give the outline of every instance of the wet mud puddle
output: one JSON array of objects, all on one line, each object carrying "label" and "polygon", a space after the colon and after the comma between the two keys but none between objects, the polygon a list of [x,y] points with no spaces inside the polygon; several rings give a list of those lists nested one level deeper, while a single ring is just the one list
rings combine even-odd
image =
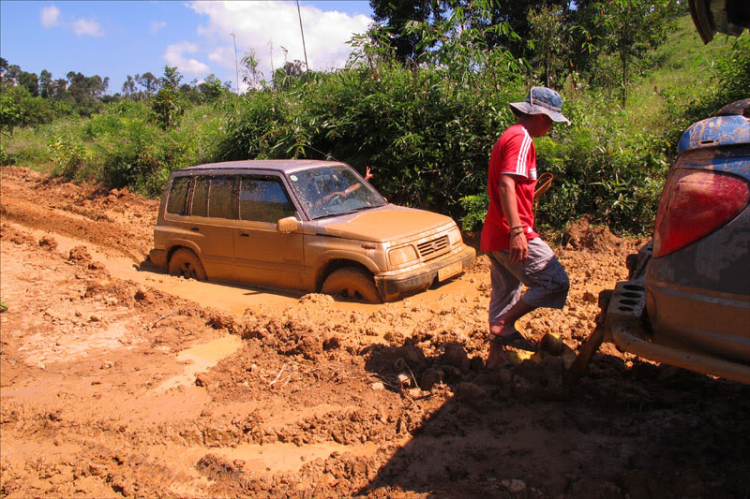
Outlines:
[{"label": "wet mud puddle", "polygon": [[155,389],[156,393],[162,393],[172,388],[183,386],[191,385],[195,383],[195,378],[198,373],[205,372],[216,365],[219,361],[237,352],[242,346],[242,339],[238,336],[234,335],[230,335],[206,344],[201,344],[180,352],[177,356],[177,360],[181,362],[187,363],[184,372],[167,380]]}]

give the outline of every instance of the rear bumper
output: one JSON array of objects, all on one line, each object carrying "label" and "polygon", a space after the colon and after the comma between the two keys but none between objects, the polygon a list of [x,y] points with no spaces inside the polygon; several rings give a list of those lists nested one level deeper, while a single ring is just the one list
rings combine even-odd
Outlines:
[{"label": "rear bumper", "polygon": [[149,254],[149,259],[152,264],[159,269],[166,270],[167,262],[167,254],[166,250],[152,249]]},{"label": "rear bumper", "polygon": [[607,291],[600,293],[600,305],[602,309],[598,322],[604,328],[604,339],[615,344],[621,350],[655,361],[743,383],[750,384],[750,364],[721,357],[695,346],[680,343],[674,335],[660,335],[658,330],[652,332],[652,325],[648,317],[646,306],[645,270],[651,255],[651,243],[639,251],[637,262],[633,259],[632,274],[630,280],[618,283],[613,291]]},{"label": "rear bumper", "polygon": [[462,251],[434,260],[415,270],[396,274],[375,276],[375,283],[383,301],[389,301],[394,300],[406,294],[427,289],[436,280],[441,269],[446,269],[454,264],[456,269],[460,264],[460,269],[455,274],[451,273],[450,277],[461,273],[476,259],[476,252],[473,247],[465,246]]}]

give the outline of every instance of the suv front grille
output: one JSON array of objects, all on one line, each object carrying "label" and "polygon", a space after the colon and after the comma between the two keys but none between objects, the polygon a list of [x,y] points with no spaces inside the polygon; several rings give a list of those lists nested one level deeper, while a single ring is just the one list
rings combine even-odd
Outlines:
[{"label": "suv front grille", "polygon": [[449,247],[448,235],[436,239],[422,243],[417,245],[420,255],[423,260],[429,260],[438,256],[446,251]]}]

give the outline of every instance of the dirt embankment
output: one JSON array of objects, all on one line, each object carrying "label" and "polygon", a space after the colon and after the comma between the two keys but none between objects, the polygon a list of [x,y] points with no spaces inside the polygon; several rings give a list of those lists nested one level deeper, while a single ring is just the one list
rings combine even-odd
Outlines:
[{"label": "dirt embankment", "polygon": [[[0,373],[0,494],[7,497],[154,497],[239,496],[339,497],[357,495],[377,497],[746,497],[750,492],[750,388],[639,360],[605,345],[592,362],[588,376],[578,378],[565,371],[563,358],[541,355],[497,372],[484,371],[489,274],[485,257],[458,280],[399,302],[374,306],[338,302],[325,295],[288,296],[233,286],[191,282],[137,268],[150,247],[157,204],[126,192],[109,192],[60,182],[25,170],[5,168],[1,172],[0,295],[10,309],[1,314]],[[598,292],[625,278],[624,258],[639,245],[583,224],[570,230],[568,246],[556,250],[572,281],[571,295],[564,311],[537,311],[522,323],[523,332],[535,340],[552,331],[574,350],[592,329]]]}]

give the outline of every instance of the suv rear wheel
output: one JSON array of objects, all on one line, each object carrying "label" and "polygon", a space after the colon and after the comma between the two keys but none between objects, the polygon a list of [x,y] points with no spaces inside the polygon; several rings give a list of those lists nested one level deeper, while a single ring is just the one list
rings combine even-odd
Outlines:
[{"label": "suv rear wheel", "polygon": [[371,275],[365,271],[357,268],[349,267],[339,269],[330,274],[324,283],[321,289],[322,293],[333,295],[337,295],[354,300],[362,301],[370,303],[381,303],[382,300],[376,288]]},{"label": "suv rear wheel", "polygon": [[206,273],[198,257],[192,250],[185,248],[180,248],[174,252],[169,261],[169,274],[175,276],[182,276],[186,278],[190,278],[200,280],[206,280]]}]

